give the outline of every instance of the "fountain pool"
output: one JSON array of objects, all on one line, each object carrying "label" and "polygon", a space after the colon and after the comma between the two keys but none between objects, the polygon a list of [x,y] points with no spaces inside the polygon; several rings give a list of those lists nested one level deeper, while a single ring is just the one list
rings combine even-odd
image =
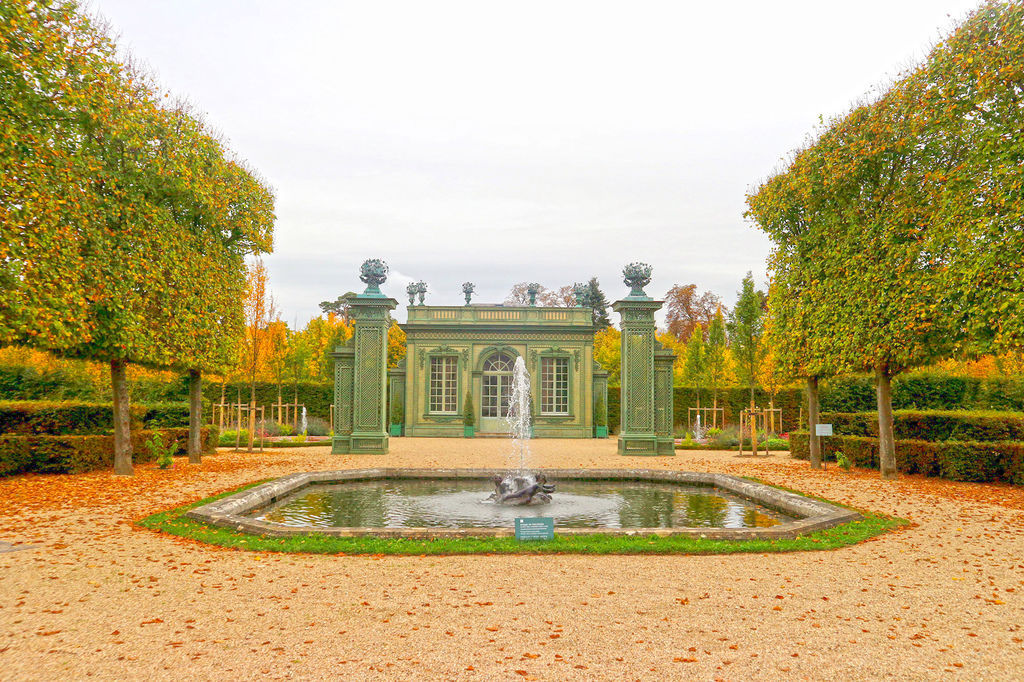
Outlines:
[{"label": "fountain pool", "polygon": [[558,493],[549,503],[521,506],[507,506],[482,497],[479,481],[470,479],[451,480],[398,479],[309,486],[265,508],[255,510],[248,515],[254,519],[288,526],[312,528],[333,527],[432,528],[513,527],[516,517],[551,517],[559,528],[636,528],[707,527],[740,528],[770,527],[793,518],[783,513],[713,487],[632,481],[571,481],[560,484]]},{"label": "fountain pool", "polygon": [[508,507],[487,502],[486,489],[503,470],[487,469],[378,469],[298,473],[265,483],[189,511],[189,518],[245,532],[279,537],[314,532],[332,536],[432,537],[487,536],[513,536],[513,519],[518,516],[551,516],[558,534],[628,534],[685,535],[722,539],[787,538],[860,519],[856,512],[748,480],[723,474],[638,470],[547,469],[544,473],[559,489],[548,504]]}]

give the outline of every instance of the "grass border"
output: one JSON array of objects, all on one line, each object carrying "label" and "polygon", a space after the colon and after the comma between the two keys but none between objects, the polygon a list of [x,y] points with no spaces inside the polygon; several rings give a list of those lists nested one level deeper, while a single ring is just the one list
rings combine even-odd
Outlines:
[{"label": "grass border", "polygon": [[[557,536],[551,541],[518,541],[513,537],[492,538],[480,537],[420,539],[365,537],[334,537],[313,533],[280,538],[244,533],[202,523],[183,516],[187,511],[265,482],[261,480],[194,502],[138,519],[135,523],[141,527],[211,545],[248,551],[290,553],[348,555],[448,556],[452,555],[497,554],[539,555],[545,554],[632,555],[711,555],[745,553],[771,553],[834,550],[856,544],[912,524],[905,519],[859,510],[864,519],[790,539],[721,540],[683,536],[663,537],[652,535],[585,535]],[[850,508],[846,505],[815,497],[830,504]]]}]

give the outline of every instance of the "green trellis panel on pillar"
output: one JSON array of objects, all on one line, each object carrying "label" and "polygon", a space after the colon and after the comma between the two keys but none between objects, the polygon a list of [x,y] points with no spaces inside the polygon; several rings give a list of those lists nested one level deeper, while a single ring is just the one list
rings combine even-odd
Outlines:
[{"label": "green trellis panel on pillar", "polygon": [[654,397],[656,417],[656,434],[657,451],[659,455],[675,455],[674,442],[673,381],[673,370],[676,358],[674,352],[662,347],[654,353],[655,381]]},{"label": "green trellis panel on pillar", "polygon": [[348,454],[350,446],[350,441],[353,425],[353,388],[354,348],[350,346],[337,346],[331,354],[335,361],[334,422],[332,426],[334,433],[332,440],[332,454]]},{"label": "green trellis panel on pillar", "polygon": [[660,346],[655,337],[656,326],[653,314],[662,307],[662,302],[639,296],[631,296],[613,303],[612,308],[621,315],[621,400],[618,451],[624,455],[659,455],[658,408],[664,409],[663,398],[660,404],[656,404],[656,395],[663,392],[657,390],[655,370],[655,352]]},{"label": "green trellis panel on pillar", "polygon": [[[354,324],[354,337],[349,346],[339,348],[336,354],[336,420],[338,426],[349,426],[350,430],[336,428],[332,451],[337,454],[386,454],[388,449],[386,402],[387,358],[387,343],[391,312],[397,305],[397,300],[378,294],[360,294],[348,297],[350,316]],[[351,354],[352,363],[347,362]]]}]

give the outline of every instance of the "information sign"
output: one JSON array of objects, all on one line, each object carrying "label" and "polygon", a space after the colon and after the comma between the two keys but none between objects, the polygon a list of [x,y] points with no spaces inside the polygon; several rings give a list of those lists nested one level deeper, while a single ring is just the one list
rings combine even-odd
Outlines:
[{"label": "information sign", "polygon": [[515,520],[515,533],[516,539],[521,541],[538,540],[552,540],[554,537],[554,525],[553,518],[549,517],[517,517]]},{"label": "information sign", "polygon": [[820,423],[815,425],[815,436],[833,436],[833,424],[822,424]]}]

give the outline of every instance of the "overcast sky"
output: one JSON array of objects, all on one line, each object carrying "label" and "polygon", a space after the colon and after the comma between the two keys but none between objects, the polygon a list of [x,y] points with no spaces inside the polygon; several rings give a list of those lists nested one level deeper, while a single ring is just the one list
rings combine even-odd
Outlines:
[{"label": "overcast sky", "polygon": [[383,257],[392,269],[384,291],[403,302],[405,285],[414,278],[429,282],[428,304],[459,304],[464,280],[477,283],[477,302],[501,302],[514,282],[535,281],[552,288],[597,276],[611,301],[628,293],[620,278],[621,265],[637,259],[654,265],[650,295],[660,296],[674,284],[694,283],[732,303],[746,270],[764,285],[768,239],[743,219],[744,198],[816,125],[920,57],[978,0],[861,0],[650,2],[447,2],[192,0],[93,0],[89,7],[109,19],[123,46],[153,70],[162,86],[187,97],[271,185],[277,194],[275,252],[264,259],[284,318],[301,324],[318,313],[318,302],[361,287],[357,268],[365,258]]}]

